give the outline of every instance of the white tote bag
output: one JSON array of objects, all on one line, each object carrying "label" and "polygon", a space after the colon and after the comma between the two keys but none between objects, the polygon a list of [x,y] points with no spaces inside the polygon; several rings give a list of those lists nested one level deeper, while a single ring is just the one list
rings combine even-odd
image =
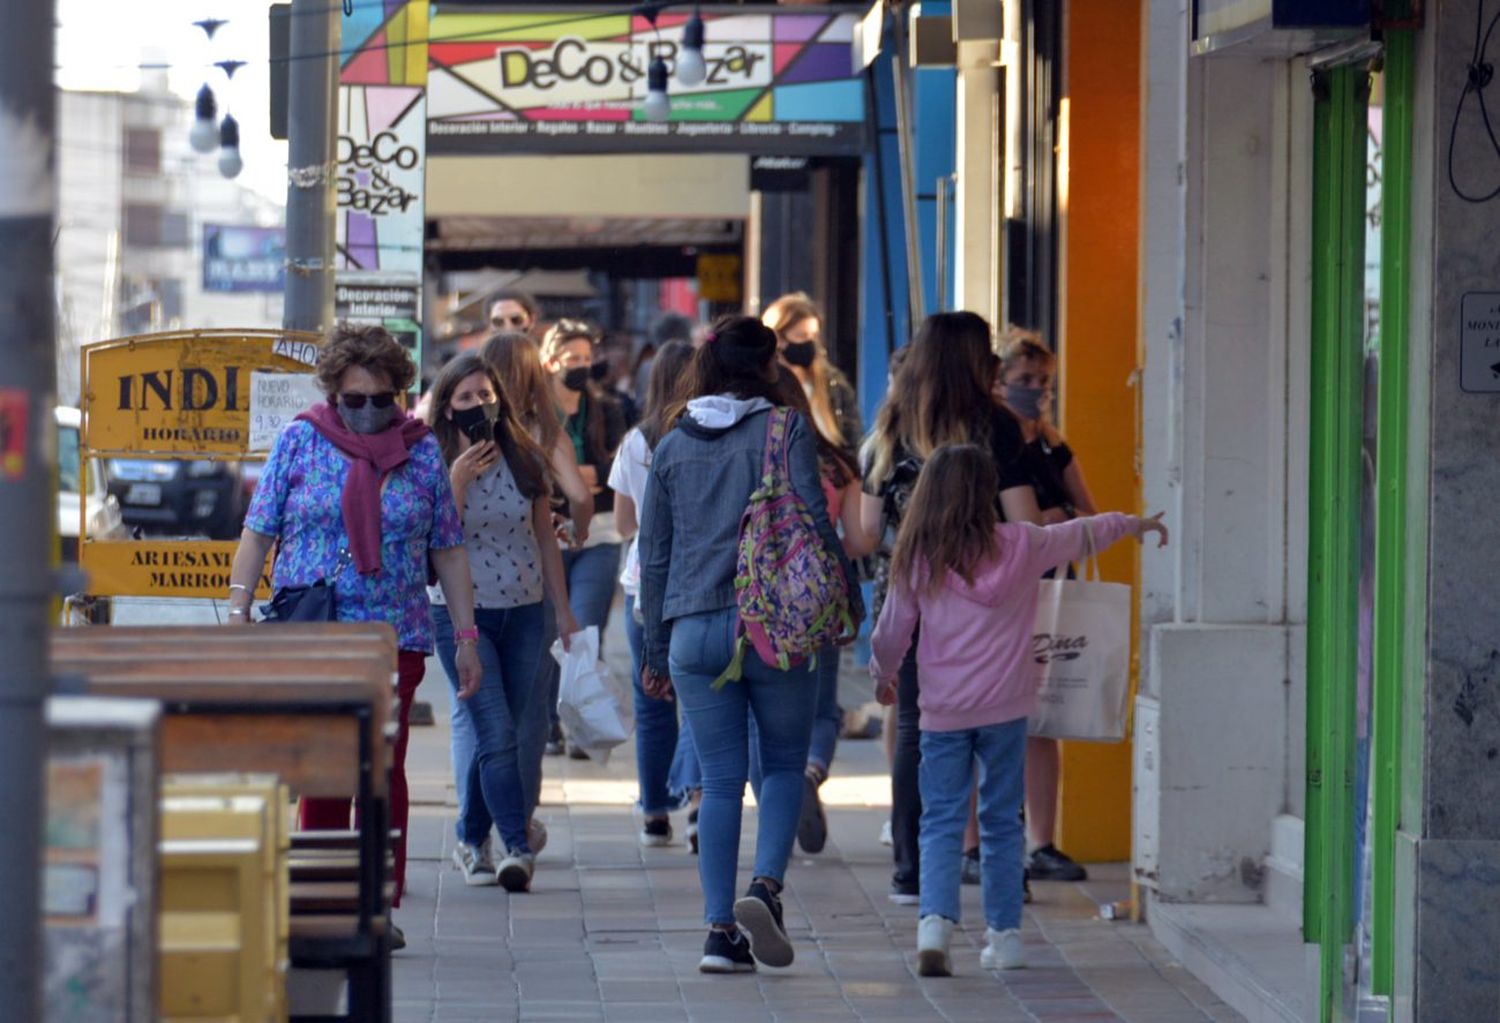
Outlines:
[{"label": "white tote bag", "polygon": [[1089,527],[1085,580],[1044,579],[1040,587],[1030,666],[1036,670],[1038,690],[1037,709],[1029,721],[1030,735],[1077,741],[1118,742],[1125,738],[1130,664],[1131,613],[1131,586],[1100,581],[1093,534]]},{"label": "white tote bag", "polygon": [[559,639],[552,646],[551,653],[561,667],[558,704],[558,715],[570,741],[602,766],[607,764],[612,749],[629,739],[634,726],[633,693],[629,684],[621,682],[599,657],[598,627],[590,626],[571,637],[571,649],[565,652]]}]

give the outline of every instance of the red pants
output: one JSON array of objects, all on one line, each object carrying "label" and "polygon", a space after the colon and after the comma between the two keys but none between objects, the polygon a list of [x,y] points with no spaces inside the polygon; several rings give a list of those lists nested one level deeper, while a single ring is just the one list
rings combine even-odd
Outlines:
[{"label": "red pants", "polygon": [[[399,834],[394,838],[395,890],[393,906],[399,907],[404,887],[409,809],[409,795],[405,769],[409,732],[409,714],[415,693],[425,674],[426,654],[402,650],[398,656],[398,717],[399,727],[392,756],[389,796],[391,827]],[[300,827],[305,830],[349,830],[350,824],[351,800],[322,798],[302,800],[300,806]],[[355,828],[359,824],[356,815]]]}]

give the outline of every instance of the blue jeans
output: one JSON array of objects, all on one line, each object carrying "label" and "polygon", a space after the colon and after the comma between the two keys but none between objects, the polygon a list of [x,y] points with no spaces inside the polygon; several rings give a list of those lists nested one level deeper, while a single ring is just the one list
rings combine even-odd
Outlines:
[{"label": "blue jeans", "polygon": [[634,618],[635,598],[627,593],[625,601],[625,629],[632,656],[632,677],[636,726],[636,759],[641,809],[646,815],[659,816],[682,806],[681,793],[674,791],[671,783],[672,767],[676,761],[680,734],[677,708],[674,702],[651,698],[645,692],[641,681],[643,628]]},{"label": "blue jeans", "polygon": [[669,664],[674,687],[691,728],[703,773],[703,797],[700,809],[700,879],[705,898],[705,921],[711,925],[732,923],[744,795],[749,766],[749,717],[753,714],[759,728],[759,755],[764,768],[753,876],[782,881],[791,851],[803,799],[802,782],[817,700],[811,669],[804,666],[783,672],[765,665],[751,648],[744,657],[744,680],[713,689],[713,682],[732,661],[735,644],[735,610],[730,608],[681,618],[672,623]]},{"label": "blue jeans", "polygon": [[518,756],[518,731],[536,672],[542,629],[542,606],[538,603],[504,610],[477,609],[474,617],[479,634],[478,651],[484,674],[478,691],[467,700],[456,700],[458,686],[453,625],[446,606],[434,605],[432,611],[438,655],[447,673],[456,702],[455,721],[464,723],[453,731],[452,754],[459,795],[458,839],[479,846],[488,835],[493,822],[506,848],[527,851],[525,801]]},{"label": "blue jeans", "polygon": [[529,819],[540,802],[543,759],[552,721],[556,714],[557,694],[560,677],[560,667],[550,651],[557,638],[556,611],[549,600],[542,603],[541,638],[536,666],[533,674],[532,695],[523,714],[519,731],[519,758],[526,812]]},{"label": "blue jeans", "polygon": [[1025,718],[969,730],[945,732],[922,731],[919,777],[922,806],[920,825],[920,912],[923,916],[935,914],[956,922],[960,920],[960,884],[963,834],[968,817],[976,761],[979,781],[978,816],[981,840],[982,903],[988,927],[998,931],[1019,928],[1022,919],[1024,831],[1020,816],[1023,796],[1027,723]]},{"label": "blue jeans", "polygon": [[[842,711],[838,703],[838,685],[842,648],[832,645],[818,651],[814,670],[817,688],[817,702],[807,762],[808,766],[816,766],[825,778],[832,763],[842,721]],[[754,738],[756,732],[753,720],[751,726],[751,781],[753,790],[759,795],[762,773]]]}]

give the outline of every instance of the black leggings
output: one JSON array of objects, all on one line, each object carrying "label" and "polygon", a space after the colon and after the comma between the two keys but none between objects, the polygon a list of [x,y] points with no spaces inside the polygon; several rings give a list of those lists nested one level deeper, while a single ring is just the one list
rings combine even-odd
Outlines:
[{"label": "black leggings", "polygon": [[895,870],[892,881],[893,891],[915,893],[919,890],[920,872],[919,836],[922,807],[919,783],[920,754],[920,720],[918,675],[916,657],[917,636],[913,636],[912,646],[899,671],[897,735],[892,770],[892,806],[891,821]]}]

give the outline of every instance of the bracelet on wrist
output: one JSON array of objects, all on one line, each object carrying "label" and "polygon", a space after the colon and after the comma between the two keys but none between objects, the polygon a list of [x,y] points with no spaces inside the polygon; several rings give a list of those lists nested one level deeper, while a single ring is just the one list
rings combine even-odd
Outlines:
[{"label": "bracelet on wrist", "polygon": [[457,642],[468,642],[477,644],[479,637],[479,630],[475,625],[468,628],[455,630],[454,637]]}]

